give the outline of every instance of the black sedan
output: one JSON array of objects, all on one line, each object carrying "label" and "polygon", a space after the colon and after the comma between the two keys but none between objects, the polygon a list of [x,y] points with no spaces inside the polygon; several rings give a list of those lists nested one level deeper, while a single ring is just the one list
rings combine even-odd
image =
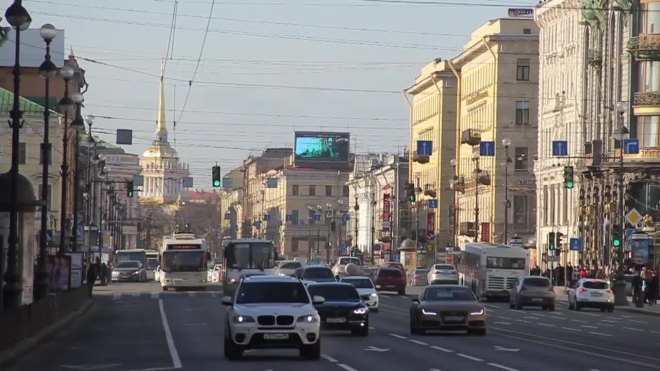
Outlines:
[{"label": "black sedan", "polygon": [[322,328],[332,330],[350,330],[353,335],[366,337],[369,333],[369,310],[363,302],[356,288],[352,284],[332,282],[334,283],[312,283],[307,286],[310,296],[322,296],[325,300],[323,304],[315,305],[321,319]]}]

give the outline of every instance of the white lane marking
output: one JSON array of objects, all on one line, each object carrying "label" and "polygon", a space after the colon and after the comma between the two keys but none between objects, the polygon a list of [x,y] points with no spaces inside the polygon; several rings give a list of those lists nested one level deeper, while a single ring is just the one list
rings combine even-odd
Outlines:
[{"label": "white lane marking", "polygon": [[138,297],[142,294],[140,293],[133,293],[132,296],[134,297]]},{"label": "white lane marking", "polygon": [[635,331],[642,332],[645,330],[635,328],[627,327],[623,327],[623,329],[629,330],[631,331]]},{"label": "white lane marking", "polygon": [[494,322],[492,323],[497,324],[510,325],[510,323],[508,322]]},{"label": "white lane marking", "polygon": [[630,322],[638,323],[642,324],[646,324],[649,322],[634,320],[627,320]]},{"label": "white lane marking", "polygon": [[512,320],[510,319],[512,318],[508,317],[498,316],[500,317],[496,317],[498,318],[508,320]]},{"label": "white lane marking", "polygon": [[590,369],[587,371],[599,371],[601,370],[595,369]]},{"label": "white lane marking", "polygon": [[345,364],[337,364],[338,366],[347,371],[357,371],[357,370]]},{"label": "white lane marking", "polygon": [[184,325],[188,326],[206,326],[209,324],[207,323],[189,323]]},{"label": "white lane marking", "polygon": [[401,339],[406,339],[408,338],[397,334],[388,334],[391,336]]},{"label": "white lane marking", "polygon": [[188,294],[191,298],[192,297],[196,296],[196,292],[188,292]]},{"label": "white lane marking", "polygon": [[656,331],[649,330],[649,332],[656,334],[660,334],[660,332]]},{"label": "white lane marking", "polygon": [[562,327],[562,329],[571,331],[580,332],[582,331],[579,329],[575,329],[566,327]]},{"label": "white lane marking", "polygon": [[542,323],[538,323],[536,324],[540,326],[551,327],[557,327],[554,325]]},{"label": "white lane marking", "polygon": [[159,293],[155,292],[153,293],[151,293],[151,298],[154,299],[158,299],[159,297]]},{"label": "white lane marking", "polygon": [[574,322],[583,323],[589,323],[588,321],[578,320],[573,319],[570,321]]},{"label": "white lane marking", "polygon": [[431,346],[431,348],[447,353],[453,353],[453,351],[448,349],[437,346]]},{"label": "white lane marking", "polygon": [[522,319],[528,320],[526,319],[537,320],[541,318],[542,317],[531,317],[527,316],[529,317],[525,317]]},{"label": "white lane marking", "polygon": [[321,357],[325,359],[330,362],[334,363],[338,363],[338,361],[330,356],[322,354]]},{"label": "white lane marking", "polygon": [[173,367],[160,367],[156,368],[150,368],[135,370],[129,370],[132,371],[161,371],[170,370],[174,370],[177,368]]},{"label": "white lane marking", "polygon": [[589,333],[594,335],[603,336],[612,337],[612,335],[608,334],[601,333],[597,332],[589,332]]},{"label": "white lane marking", "polygon": [[442,370],[438,369],[433,368],[428,371],[440,371]]},{"label": "white lane marking", "polygon": [[428,346],[429,344],[424,342],[412,339],[408,339],[408,341],[419,345]]},{"label": "white lane marking", "polygon": [[115,300],[119,300],[121,298],[122,294],[120,293],[115,293],[114,295],[113,293],[112,299]]},{"label": "white lane marking", "polygon": [[489,304],[483,304],[483,306],[490,308],[497,309],[501,309],[501,307],[495,305]]},{"label": "white lane marking", "polygon": [[529,321],[521,320],[515,320],[518,322],[527,323],[531,323]]},{"label": "white lane marking", "polygon": [[456,354],[456,355],[463,358],[471,360],[477,362],[482,362],[483,360],[479,358],[473,357],[465,354],[459,353]]},{"label": "white lane marking", "polygon": [[592,329],[596,329],[599,327],[586,325],[582,325],[579,327]]},{"label": "white lane marking", "polygon": [[370,330],[375,330],[375,328],[373,327],[369,327]]},{"label": "white lane marking", "polygon": [[159,308],[165,333],[167,345],[172,359],[173,367],[176,368],[182,368],[182,364],[177,351],[167,319],[166,314],[164,308],[163,300],[159,298]]},{"label": "white lane marking", "polygon": [[609,320],[601,320],[601,322],[614,323],[618,323],[617,321]]},{"label": "white lane marking", "polygon": [[488,365],[493,367],[508,371],[519,371],[519,370],[505,366],[494,363],[488,363]]}]

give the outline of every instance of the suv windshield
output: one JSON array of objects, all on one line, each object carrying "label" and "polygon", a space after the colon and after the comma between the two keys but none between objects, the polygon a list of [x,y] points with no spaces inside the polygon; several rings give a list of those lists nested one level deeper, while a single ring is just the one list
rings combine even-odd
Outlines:
[{"label": "suv windshield", "polygon": [[424,291],[422,300],[427,301],[476,301],[475,297],[469,289],[461,287],[427,287]]},{"label": "suv windshield", "polygon": [[523,285],[531,287],[540,287],[544,288],[546,287],[550,287],[550,280],[546,278],[536,277],[534,278],[525,278],[523,282]]},{"label": "suv windshield", "polygon": [[280,264],[279,267],[281,269],[292,269],[294,270],[299,268],[302,267],[301,263],[297,262],[287,262],[289,263]]},{"label": "suv windshield", "polygon": [[319,267],[317,268],[308,268],[304,270],[302,278],[305,279],[330,279],[334,278],[331,269],[326,267]]},{"label": "suv windshield", "polygon": [[356,288],[364,289],[367,288],[374,288],[374,286],[371,280],[367,278],[363,279],[356,278],[354,279],[342,279],[341,282],[353,285]]},{"label": "suv windshield", "polygon": [[401,273],[399,270],[389,269],[382,269],[384,270],[379,270],[378,275],[380,277],[386,277],[399,278],[401,277]]},{"label": "suv windshield", "polygon": [[310,301],[304,285],[299,282],[243,282],[240,286],[236,298],[236,304],[276,303],[293,303],[308,304]]},{"label": "suv windshield", "polygon": [[584,289],[589,289],[606,290],[610,288],[608,283],[599,281],[584,281],[582,285]]},{"label": "suv windshield", "polygon": [[120,262],[116,264],[115,268],[132,268],[136,269],[139,268],[139,262],[129,261],[123,261],[125,262]]},{"label": "suv windshield", "polygon": [[361,300],[361,299],[355,287],[341,284],[336,284],[328,285],[321,284],[317,285],[311,285],[307,287],[311,296],[320,296],[324,298],[326,302],[348,301],[353,302],[353,301],[357,302]]}]

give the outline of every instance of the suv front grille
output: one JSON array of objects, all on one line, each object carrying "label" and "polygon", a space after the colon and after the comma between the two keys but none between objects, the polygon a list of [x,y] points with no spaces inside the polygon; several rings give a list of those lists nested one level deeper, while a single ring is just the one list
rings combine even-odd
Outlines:
[{"label": "suv front grille", "polygon": [[275,323],[275,316],[271,315],[261,315],[263,316],[258,316],[257,321],[259,325],[268,326],[273,326]]},{"label": "suv front grille", "polygon": [[276,321],[277,325],[282,326],[288,326],[292,325],[294,321],[294,317],[292,316],[287,315],[283,315],[281,316],[277,316]]}]

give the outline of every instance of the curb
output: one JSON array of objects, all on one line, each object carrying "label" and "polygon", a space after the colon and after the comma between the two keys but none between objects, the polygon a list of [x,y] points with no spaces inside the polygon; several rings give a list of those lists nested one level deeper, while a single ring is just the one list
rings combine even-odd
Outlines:
[{"label": "curb", "polygon": [[[645,315],[655,317],[660,317],[660,311],[656,312],[647,310],[641,308],[629,307],[615,306],[615,311],[623,311],[632,313]],[[561,300],[557,299],[556,302],[568,303],[568,300]]]},{"label": "curb", "polygon": [[56,332],[74,320],[87,312],[94,305],[94,299],[92,298],[77,310],[71,313],[65,317],[46,327],[35,334],[31,337],[22,340],[17,345],[2,352],[0,352],[0,370],[18,360],[22,356],[38,347],[43,340]]}]

